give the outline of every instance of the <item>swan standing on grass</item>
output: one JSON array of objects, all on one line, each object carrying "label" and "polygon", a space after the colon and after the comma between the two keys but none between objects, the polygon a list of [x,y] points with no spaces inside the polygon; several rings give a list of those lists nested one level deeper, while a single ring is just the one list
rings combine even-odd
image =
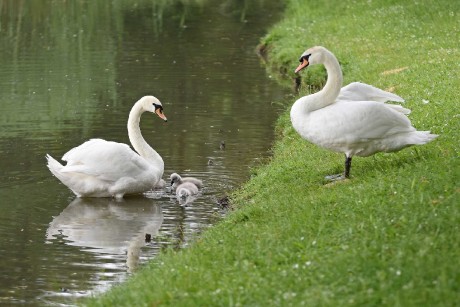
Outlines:
[{"label": "swan standing on grass", "polygon": [[48,162],[47,166],[56,177],[79,197],[112,197],[121,198],[126,194],[138,194],[152,189],[160,180],[164,171],[164,163],[162,158],[154,149],[149,146],[142,136],[139,125],[141,114],[147,111],[157,114],[160,118],[167,122],[161,102],[153,96],[145,96],[135,103],[130,112],[127,126],[130,142],[137,153],[126,144],[108,141],[101,139],[92,139],[69,151],[61,158],[68,163],[64,166],[49,155],[46,156]]},{"label": "swan standing on grass", "polygon": [[300,64],[294,72],[297,73],[310,65],[319,64],[324,64],[328,75],[326,84],[321,91],[298,99],[292,106],[290,114],[292,124],[295,130],[305,139],[317,145],[333,151],[346,153],[344,174],[329,176],[325,178],[333,180],[349,178],[352,157],[356,155],[364,157],[380,152],[392,152],[400,150],[408,146],[425,144],[438,136],[426,131],[417,131],[406,116],[411,111],[398,105],[385,104],[386,101],[405,102],[401,97],[366,84],[355,82],[342,88],[342,72],[336,57],[324,47],[316,46],[305,51],[300,58]]}]

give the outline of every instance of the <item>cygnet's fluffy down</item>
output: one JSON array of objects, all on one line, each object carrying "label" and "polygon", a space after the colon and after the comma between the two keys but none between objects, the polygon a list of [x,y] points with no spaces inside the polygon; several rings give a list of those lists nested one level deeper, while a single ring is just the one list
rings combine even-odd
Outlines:
[{"label": "cygnet's fluffy down", "polygon": [[177,186],[176,193],[176,197],[179,199],[184,199],[190,196],[194,195],[198,193],[198,187],[194,184],[190,182],[184,182]]},{"label": "cygnet's fluffy down", "polygon": [[177,192],[177,187],[183,183],[190,183],[194,184],[197,188],[202,188],[203,184],[201,180],[193,177],[182,177],[178,174],[176,173],[174,173],[170,175],[170,177],[172,190]]},{"label": "cygnet's fluffy down", "polygon": [[160,181],[152,188],[155,189],[164,189],[166,186],[166,181],[164,179],[160,179]]}]

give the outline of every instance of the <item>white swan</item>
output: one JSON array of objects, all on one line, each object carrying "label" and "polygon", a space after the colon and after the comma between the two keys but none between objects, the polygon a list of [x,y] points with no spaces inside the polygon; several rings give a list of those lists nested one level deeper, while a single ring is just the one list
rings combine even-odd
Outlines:
[{"label": "white swan", "polygon": [[201,180],[194,177],[182,177],[178,174],[176,173],[172,173],[170,176],[172,190],[175,191],[176,191],[178,186],[183,183],[188,182],[193,183],[196,187],[200,188],[204,185],[203,184]]},{"label": "white swan", "polygon": [[160,181],[164,171],[164,163],[161,157],[154,149],[149,146],[142,136],[139,125],[141,115],[146,111],[155,113],[166,122],[161,102],[153,96],[145,96],[135,103],[130,112],[127,126],[129,139],[137,153],[130,149],[129,145],[97,139],[92,139],[69,151],[61,158],[68,163],[64,166],[47,154],[48,167],[53,174],[79,197],[113,197],[120,198],[127,194],[136,194],[150,190]]},{"label": "white swan", "polygon": [[319,64],[324,64],[328,75],[326,84],[321,91],[298,99],[292,106],[290,114],[292,124],[295,130],[305,139],[317,145],[333,151],[345,153],[345,170],[343,175],[328,176],[327,179],[338,179],[349,178],[352,156],[368,156],[378,152],[392,152],[400,150],[408,146],[424,144],[438,137],[428,131],[417,131],[406,116],[411,111],[398,105],[385,104],[386,101],[404,102],[402,98],[396,95],[359,82],[352,83],[342,88],[342,72],[336,57],[324,47],[316,46],[305,51],[300,58],[301,63],[294,72],[296,73],[310,65]]}]

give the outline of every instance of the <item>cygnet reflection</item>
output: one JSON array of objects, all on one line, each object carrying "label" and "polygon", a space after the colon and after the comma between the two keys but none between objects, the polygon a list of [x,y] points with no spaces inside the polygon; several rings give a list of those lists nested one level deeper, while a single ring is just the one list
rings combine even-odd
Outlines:
[{"label": "cygnet reflection", "polygon": [[52,243],[55,238],[63,236],[67,245],[83,247],[85,251],[103,254],[126,255],[126,263],[129,271],[134,271],[139,261],[141,248],[145,245],[145,235],[149,234],[153,237],[157,236],[163,221],[162,207],[152,199],[137,197],[118,200],[107,198],[76,198],[50,223],[46,233],[47,241]]}]

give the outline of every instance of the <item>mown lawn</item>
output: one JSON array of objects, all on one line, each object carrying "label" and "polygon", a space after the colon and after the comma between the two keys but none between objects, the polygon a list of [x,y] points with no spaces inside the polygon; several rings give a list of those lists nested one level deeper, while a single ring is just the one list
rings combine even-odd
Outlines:
[{"label": "mown lawn", "polygon": [[[460,2],[456,1],[363,1],[302,1],[290,0],[284,18],[261,42],[266,45],[268,73],[291,87],[298,56],[308,47],[322,45],[335,53],[342,65],[345,83],[359,81],[392,91],[406,99],[405,107],[411,109],[410,119],[418,130],[429,130],[441,136],[427,145],[408,148],[401,152],[354,159],[350,180],[331,184],[325,183],[324,176],[342,171],[343,159],[341,154],[326,151],[304,141],[295,132],[290,124],[288,110],[296,98],[285,102],[286,112],[280,118],[277,125],[278,139],[273,149],[273,160],[255,171],[252,179],[232,196],[235,209],[225,220],[206,232],[186,250],[164,252],[125,284],[115,288],[107,294],[85,302],[92,306],[152,306],[161,305],[184,306],[332,306],[355,305],[418,306],[455,306],[460,302],[460,184],[459,142],[460,64]],[[301,96],[325,82],[324,69],[313,67],[302,72]]]}]

